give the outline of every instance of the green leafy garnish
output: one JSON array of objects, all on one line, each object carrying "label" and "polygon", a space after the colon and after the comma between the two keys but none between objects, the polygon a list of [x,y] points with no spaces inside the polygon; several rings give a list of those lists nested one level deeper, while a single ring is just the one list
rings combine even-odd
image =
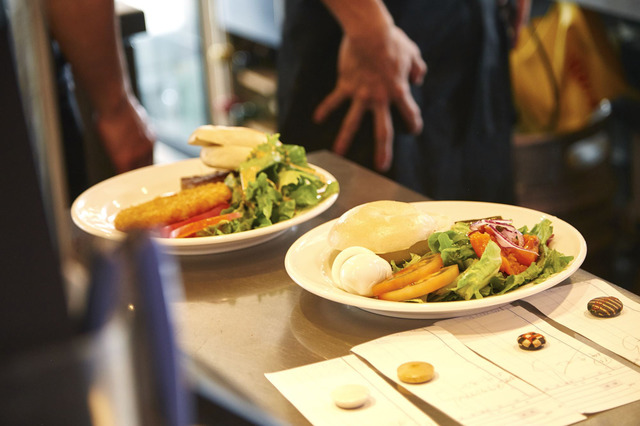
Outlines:
[{"label": "green leafy garnish", "polygon": [[304,146],[281,144],[278,133],[267,137],[267,142],[256,147],[245,161],[241,163],[237,171],[229,174],[224,182],[232,191],[232,197],[229,208],[222,212],[241,211],[243,217],[201,231],[200,235],[218,235],[239,232],[271,225],[292,218],[301,211],[316,206],[325,199],[339,192],[338,181],[325,182],[324,178],[308,165]]}]

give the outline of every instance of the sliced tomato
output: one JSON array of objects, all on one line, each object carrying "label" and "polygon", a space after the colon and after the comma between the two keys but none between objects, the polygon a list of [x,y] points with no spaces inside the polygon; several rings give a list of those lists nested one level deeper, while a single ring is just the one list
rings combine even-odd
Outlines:
[{"label": "sliced tomato", "polygon": [[211,209],[198,215],[192,217],[179,222],[174,223],[163,227],[159,229],[160,236],[166,238],[170,238],[171,234],[174,230],[190,223],[196,222],[210,217],[215,217],[220,215],[221,211],[228,209],[230,205],[224,202],[217,205]]},{"label": "sliced tomato", "polygon": [[209,217],[198,221],[189,223],[175,229],[170,233],[170,238],[187,238],[195,235],[197,232],[224,221],[229,221],[242,217],[241,213],[236,211],[231,213],[226,214],[213,217]]}]

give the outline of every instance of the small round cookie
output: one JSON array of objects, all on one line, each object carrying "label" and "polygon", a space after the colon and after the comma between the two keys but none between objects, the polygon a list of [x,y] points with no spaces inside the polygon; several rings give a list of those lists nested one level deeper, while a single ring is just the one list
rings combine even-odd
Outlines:
[{"label": "small round cookie", "polygon": [[338,407],[346,409],[354,409],[362,406],[369,400],[369,389],[363,385],[355,384],[346,384],[337,388],[332,391],[331,396],[334,402]]},{"label": "small round cookie", "polygon": [[408,362],[401,365],[397,368],[397,375],[400,380],[405,383],[416,384],[428,382],[434,377],[434,367],[430,363],[419,361],[411,361],[413,362]]},{"label": "small round cookie", "polygon": [[597,317],[603,318],[607,318],[614,317],[620,314],[620,313],[623,308],[623,304],[618,298],[611,296],[607,296],[605,297],[598,297],[593,299],[588,302],[587,307],[588,311],[593,315]]},{"label": "small round cookie", "polygon": [[538,350],[542,348],[546,344],[546,340],[544,336],[538,333],[534,332],[530,332],[522,334],[518,337],[517,341],[520,348],[527,350]]}]

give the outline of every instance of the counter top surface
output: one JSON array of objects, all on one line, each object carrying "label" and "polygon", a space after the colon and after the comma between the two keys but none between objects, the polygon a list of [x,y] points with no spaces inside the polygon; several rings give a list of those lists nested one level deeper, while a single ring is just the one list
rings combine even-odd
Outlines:
[{"label": "counter top surface", "polygon": [[[307,420],[278,391],[266,378],[265,374],[347,355],[352,347],[385,335],[431,325],[435,320],[404,319],[385,317],[323,299],[304,290],[294,283],[284,269],[284,257],[291,244],[307,231],[340,215],[356,205],[379,199],[391,199],[409,202],[426,200],[423,196],[328,152],[309,153],[309,161],[331,172],[341,184],[341,193],[335,204],[321,215],[280,235],[272,240],[254,247],[217,255],[183,256],[179,258],[184,288],[184,299],[177,304],[178,336],[183,348],[199,369],[200,380],[210,380],[236,390],[257,406],[286,423],[305,424]],[[585,424],[629,424],[640,415],[640,401],[587,418]],[[564,285],[593,278],[590,273],[579,269]],[[624,362],[639,371],[638,366]],[[640,297],[631,294],[637,301]]]}]

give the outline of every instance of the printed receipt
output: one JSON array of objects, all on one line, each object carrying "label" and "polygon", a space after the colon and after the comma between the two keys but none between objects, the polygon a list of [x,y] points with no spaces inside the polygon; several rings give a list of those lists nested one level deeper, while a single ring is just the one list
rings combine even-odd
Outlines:
[{"label": "printed receipt", "polygon": [[[365,424],[421,425],[427,426],[436,425],[434,421],[420,410],[394,389],[374,371],[354,355],[333,359],[274,373],[264,374],[267,378],[312,424],[329,426]],[[331,396],[333,390],[346,384],[359,384],[368,388],[370,392],[369,398],[363,407],[352,409],[343,409],[336,406]]]},{"label": "printed receipt", "polygon": [[[587,281],[553,288],[523,300],[534,306],[548,317],[582,335],[588,339],[640,366],[640,304],[627,297],[610,285],[600,279],[594,279]],[[590,314],[587,309],[587,304],[591,299],[603,296],[615,296],[623,302],[623,309],[618,316],[611,318],[599,318]]]},{"label": "printed receipt", "polygon": [[[505,425],[518,424],[533,424],[560,425],[569,424],[585,419],[582,415],[563,406],[552,398],[529,384],[478,356],[457,340],[452,335],[441,328],[434,326],[387,336],[355,347],[351,351],[364,358],[383,374],[426,402],[460,423],[467,425],[480,424]],[[397,366],[410,361],[426,361],[435,366],[435,376],[431,381],[421,384],[404,384],[397,379]]]},{"label": "printed receipt", "polygon": [[[320,425],[365,424],[433,425],[434,421],[380,377],[374,369],[430,405],[424,410],[436,409],[463,424],[529,424],[566,425],[585,419],[584,414],[595,413],[640,400],[640,373],[597,350],[562,332],[522,307],[507,306],[496,310],[471,316],[440,321],[434,326],[391,335],[354,347],[351,352],[365,359],[370,366],[353,355],[265,375],[276,387],[311,423]],[[640,365],[640,305],[601,280],[594,280],[553,288],[524,300],[538,309],[546,316],[634,363]],[[366,385],[371,391],[370,399],[363,407],[352,410],[339,409],[330,398],[331,391],[339,386],[352,383]],[[425,361],[434,365],[436,374],[431,381],[421,384],[402,384],[397,377],[397,366],[409,361]],[[612,318],[593,317],[586,308],[589,300],[602,296],[615,296],[623,302],[624,308],[619,316]],[[516,337],[527,332],[536,332],[545,336],[547,344],[540,350],[526,351],[519,348]]]},{"label": "printed receipt", "polygon": [[[441,321],[435,323],[451,333],[465,345],[475,352],[561,402],[564,406],[581,413],[595,413],[626,404],[640,399],[640,374],[603,353],[565,334],[522,307],[505,307],[498,310],[472,316]],[[522,350],[518,347],[517,336],[527,332],[536,332],[545,336],[547,342],[543,349],[533,351]]]}]

